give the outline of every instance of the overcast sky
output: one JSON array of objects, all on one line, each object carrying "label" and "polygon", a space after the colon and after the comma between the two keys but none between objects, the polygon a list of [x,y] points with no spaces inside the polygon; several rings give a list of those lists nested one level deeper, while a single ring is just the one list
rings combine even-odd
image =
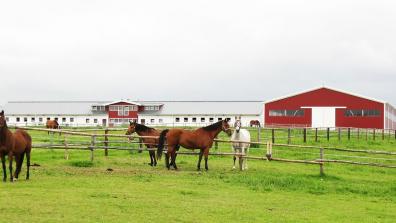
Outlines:
[{"label": "overcast sky", "polygon": [[0,1],[0,105],[12,100],[110,100],[114,99],[153,100],[268,100],[288,94],[324,85],[388,101],[396,106],[395,86],[396,82],[396,1],[336,0],[328,1],[312,0],[230,1],[203,0],[195,1],[180,0],[108,1],[71,0],[65,1],[43,0]]}]

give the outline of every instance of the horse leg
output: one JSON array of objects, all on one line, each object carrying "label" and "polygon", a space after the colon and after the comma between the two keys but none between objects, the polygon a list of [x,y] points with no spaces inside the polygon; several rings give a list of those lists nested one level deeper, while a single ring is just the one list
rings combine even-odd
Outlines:
[{"label": "horse leg", "polygon": [[175,146],[175,149],[172,154],[173,158],[172,156],[172,161],[171,165],[173,165],[173,167],[177,170],[176,162],[177,154],[176,152],[179,151],[180,147],[180,145],[176,145],[178,146]]},{"label": "horse leg", "polygon": [[[244,165],[245,163],[244,169],[247,170],[248,169],[247,160],[248,160],[245,156],[244,161]],[[246,157],[248,154],[247,150],[248,152],[248,148],[247,148],[244,150],[245,152]]]},{"label": "horse leg", "polygon": [[208,170],[208,160],[209,148],[207,148],[204,150],[205,164],[205,169]]},{"label": "horse leg", "polygon": [[154,151],[149,150],[150,161],[149,165],[152,166],[153,166],[154,162],[153,160],[153,156],[152,152]]},{"label": "horse leg", "polygon": [[[233,158],[233,169],[237,168],[235,166],[236,159],[236,156],[234,154]],[[234,153],[236,152],[234,149]]]},{"label": "horse leg", "polygon": [[200,171],[200,167],[202,158],[204,151],[205,150],[201,149],[199,154],[199,158],[197,166],[197,170]]},{"label": "horse leg", "polygon": [[3,182],[6,182],[7,175],[6,172],[7,172],[6,168],[5,155],[2,154],[1,157],[2,164],[3,174]]},{"label": "horse leg", "polygon": [[[16,167],[16,171],[15,169],[14,176],[15,180],[17,180],[20,172],[20,168],[21,164],[20,166],[21,159],[21,155],[15,155]],[[22,156],[23,158],[23,154],[22,152]]]},{"label": "horse leg", "polygon": [[168,169],[169,171],[170,169],[170,164],[169,159],[173,151],[173,148],[172,147],[168,145],[168,150],[167,150],[165,162],[166,162],[166,166]]},{"label": "horse leg", "polygon": [[29,180],[30,172],[30,163],[31,155],[29,150],[27,153],[26,151],[27,165],[27,169],[26,180]]},{"label": "horse leg", "polygon": [[175,149],[172,153],[172,164],[175,170],[177,170],[176,159],[176,154],[177,156]]},{"label": "horse leg", "polygon": [[13,160],[13,156],[12,152],[9,152],[8,156],[9,162],[9,166],[10,178],[10,182],[13,182],[13,170],[12,166]]}]

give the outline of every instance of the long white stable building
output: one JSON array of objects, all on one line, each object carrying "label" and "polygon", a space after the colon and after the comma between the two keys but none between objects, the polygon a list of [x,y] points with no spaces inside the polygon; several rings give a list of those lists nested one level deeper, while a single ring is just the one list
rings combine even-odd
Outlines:
[{"label": "long white stable building", "polygon": [[47,119],[57,119],[61,126],[119,126],[135,120],[139,123],[151,126],[204,126],[229,117],[233,123],[235,116],[241,116],[243,125],[248,126],[251,120],[263,120],[263,103],[260,101],[140,101],[120,100],[118,101],[9,101],[3,108],[5,111],[7,121],[9,125],[24,126],[30,126],[45,125]]}]

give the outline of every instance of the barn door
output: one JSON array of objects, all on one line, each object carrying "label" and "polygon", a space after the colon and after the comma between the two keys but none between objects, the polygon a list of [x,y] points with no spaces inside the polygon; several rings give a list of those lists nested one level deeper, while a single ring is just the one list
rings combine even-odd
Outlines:
[{"label": "barn door", "polygon": [[325,128],[329,127],[331,128],[336,127],[336,108],[332,107],[313,107],[312,110],[312,127],[315,128]]}]

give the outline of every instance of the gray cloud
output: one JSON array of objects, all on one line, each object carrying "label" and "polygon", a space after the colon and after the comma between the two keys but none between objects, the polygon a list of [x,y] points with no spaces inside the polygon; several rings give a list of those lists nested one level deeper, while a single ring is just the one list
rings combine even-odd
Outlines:
[{"label": "gray cloud", "polygon": [[54,1],[11,1],[3,3],[0,9],[0,73],[3,85],[0,89],[0,105],[9,100],[58,100],[113,99],[126,98],[146,100],[244,100],[249,99],[266,100],[324,84],[388,101],[396,106],[396,97],[393,92],[396,81],[396,3],[392,1],[291,1],[152,1],[69,1],[61,3]]}]

